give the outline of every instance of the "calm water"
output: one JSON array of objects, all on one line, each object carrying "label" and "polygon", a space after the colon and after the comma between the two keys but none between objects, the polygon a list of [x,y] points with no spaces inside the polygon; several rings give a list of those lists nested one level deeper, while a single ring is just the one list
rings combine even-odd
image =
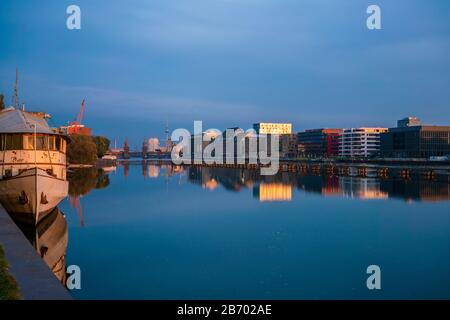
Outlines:
[{"label": "calm water", "polygon": [[[426,182],[381,181],[376,178],[363,179],[282,174],[261,180],[256,172],[225,169],[180,169],[142,165],[129,165],[106,175],[90,170],[74,171],[69,193],[73,195],[58,207],[68,216],[69,236],[66,263],[80,265],[82,272],[82,290],[72,292],[74,297],[84,299],[217,299],[266,299],[369,298],[450,298],[450,183]],[[382,291],[369,291],[366,286],[366,268],[373,264],[380,265],[382,274]]]}]

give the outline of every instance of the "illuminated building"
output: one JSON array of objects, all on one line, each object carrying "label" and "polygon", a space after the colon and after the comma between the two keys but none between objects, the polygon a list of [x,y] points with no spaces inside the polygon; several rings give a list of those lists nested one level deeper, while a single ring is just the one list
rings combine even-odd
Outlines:
[{"label": "illuminated building", "polygon": [[342,132],[342,129],[312,129],[297,134],[298,143],[300,152],[300,155],[310,158],[320,158],[327,157],[325,158],[336,156],[339,154],[339,138]]},{"label": "illuminated building", "polygon": [[280,147],[279,154],[281,158],[293,158],[297,157],[297,149],[298,151],[297,144],[297,135],[295,134],[282,134],[284,135],[280,135],[279,140]]},{"label": "illuminated building", "polygon": [[287,134],[291,134],[292,132],[292,124],[288,123],[254,123],[253,127],[257,134],[276,134],[280,135]]},{"label": "illuminated building", "polygon": [[380,134],[385,132],[389,129],[385,128],[355,128],[347,129],[343,130],[342,134],[339,138],[339,156],[344,157],[361,158],[365,158],[373,156],[379,155],[380,151]]},{"label": "illuminated building", "polygon": [[158,138],[150,138],[148,141],[148,152],[156,152],[159,148],[159,142]]}]

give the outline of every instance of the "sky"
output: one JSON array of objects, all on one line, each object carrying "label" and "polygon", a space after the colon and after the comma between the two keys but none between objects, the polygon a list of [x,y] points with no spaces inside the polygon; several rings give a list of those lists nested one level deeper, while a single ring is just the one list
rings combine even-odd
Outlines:
[{"label": "sky", "polygon": [[[86,98],[85,124],[94,129],[94,134],[106,136],[121,143],[127,137],[136,147],[146,138],[156,136],[163,137],[166,123],[170,129],[183,128],[193,131],[193,120],[202,120],[204,129],[235,127],[250,129],[255,122],[291,122],[295,131],[322,127],[395,126],[396,120],[408,116],[417,116],[428,124],[450,125],[450,0],[135,0],[131,1],[77,0],[1,0],[0,5],[0,93],[5,93],[7,102],[11,102],[17,66],[20,72],[20,100],[28,110],[41,110],[53,114],[52,125],[63,125],[76,118],[82,99]],[[382,30],[367,30],[367,6],[375,4],[381,8]],[[81,8],[81,30],[67,30],[67,7],[73,3]]]}]

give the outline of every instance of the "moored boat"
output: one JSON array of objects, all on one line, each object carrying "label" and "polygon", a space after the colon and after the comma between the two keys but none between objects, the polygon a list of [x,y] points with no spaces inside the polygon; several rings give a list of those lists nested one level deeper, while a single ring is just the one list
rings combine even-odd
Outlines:
[{"label": "moored boat", "polygon": [[47,122],[48,114],[28,112],[11,107],[0,112],[0,202],[15,220],[35,224],[41,220],[67,196],[68,192],[66,153],[68,137],[57,130],[49,127]]}]

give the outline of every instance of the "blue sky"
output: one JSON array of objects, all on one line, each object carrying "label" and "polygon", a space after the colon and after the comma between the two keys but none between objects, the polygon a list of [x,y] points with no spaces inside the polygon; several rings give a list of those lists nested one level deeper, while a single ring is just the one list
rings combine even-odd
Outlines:
[{"label": "blue sky", "polygon": [[[112,1],[102,0],[66,1],[2,0],[0,6],[0,89],[10,102],[13,90],[15,66],[21,68],[20,97],[28,109],[44,110],[53,114],[55,125],[64,124],[76,117],[82,98],[88,99],[85,121],[96,132],[122,141],[127,135],[135,146],[145,137],[162,135],[167,121],[171,129],[182,127],[191,129],[194,120],[203,120],[206,128],[249,127],[257,121],[293,122],[295,131],[319,127],[394,126],[396,119],[414,114],[427,123],[450,124],[450,1],[442,0],[306,0],[152,0]],[[382,31],[369,31],[366,27],[366,7],[377,3],[382,9]],[[71,4],[80,5],[82,13],[82,30],[70,32],[66,27],[66,8]]]}]

